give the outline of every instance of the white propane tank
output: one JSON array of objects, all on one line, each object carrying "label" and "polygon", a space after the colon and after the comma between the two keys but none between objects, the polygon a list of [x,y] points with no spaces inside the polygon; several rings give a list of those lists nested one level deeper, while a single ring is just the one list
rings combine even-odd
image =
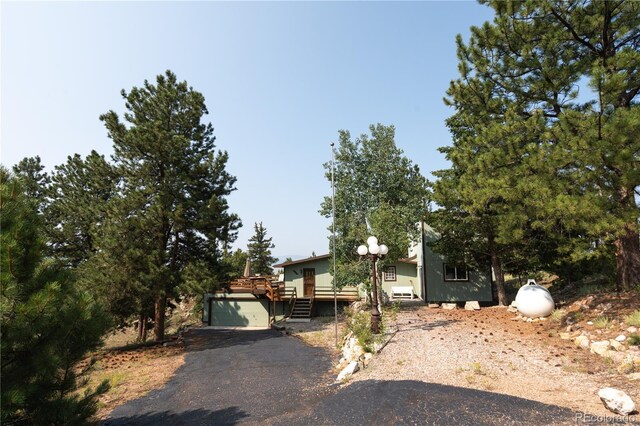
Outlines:
[{"label": "white propane tank", "polygon": [[516,306],[518,310],[522,315],[530,318],[543,317],[547,317],[553,312],[555,305],[552,297],[549,291],[545,288],[536,284],[535,280],[529,279],[526,285],[522,286],[518,291],[515,300]]}]

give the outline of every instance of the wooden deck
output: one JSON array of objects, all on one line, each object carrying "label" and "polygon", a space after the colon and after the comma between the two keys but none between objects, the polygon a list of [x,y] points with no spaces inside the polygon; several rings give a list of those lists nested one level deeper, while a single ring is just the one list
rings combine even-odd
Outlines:
[{"label": "wooden deck", "polygon": [[[225,290],[229,293],[249,293],[259,297],[262,296],[272,301],[290,301],[292,297],[296,297],[295,287],[285,287],[285,283],[274,279],[277,277],[250,277],[235,280],[230,282]],[[355,301],[360,299],[357,288],[353,287],[345,287],[337,292],[336,298],[340,301]],[[316,301],[334,301],[334,296],[333,289],[329,288],[315,288],[314,295],[305,297],[311,297]],[[303,296],[297,293],[297,297],[303,297]]]}]

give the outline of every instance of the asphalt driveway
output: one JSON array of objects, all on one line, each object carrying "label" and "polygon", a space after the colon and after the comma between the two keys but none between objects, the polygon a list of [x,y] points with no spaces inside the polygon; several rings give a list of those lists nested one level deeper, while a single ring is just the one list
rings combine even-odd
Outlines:
[{"label": "asphalt driveway", "polygon": [[226,331],[198,328],[186,335],[187,351],[184,363],[165,387],[115,409],[106,424],[111,425],[221,425],[245,423],[301,425],[314,424],[333,425],[396,424],[541,424],[575,424],[576,414],[566,409],[510,396],[416,381],[361,381],[342,388],[332,384],[334,373],[330,372],[333,361],[323,349],[309,347],[297,339],[273,330],[253,331]]}]

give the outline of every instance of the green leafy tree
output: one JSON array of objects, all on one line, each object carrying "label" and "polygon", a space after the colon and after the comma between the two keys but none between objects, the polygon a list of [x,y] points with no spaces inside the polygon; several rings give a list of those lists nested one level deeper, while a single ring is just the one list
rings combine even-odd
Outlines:
[{"label": "green leafy tree", "polygon": [[93,391],[81,395],[77,393],[78,386],[84,384],[77,376],[76,365],[88,352],[98,347],[108,324],[102,309],[88,294],[77,290],[72,276],[53,261],[43,257],[45,243],[40,233],[41,219],[36,212],[37,204],[22,188],[19,180],[10,175],[6,169],[0,167],[0,213],[2,217],[0,265],[1,287],[1,373],[2,377],[1,400],[2,406],[1,419],[3,424],[21,423],[38,424],[84,424],[96,410],[96,396],[109,388],[106,382]]},{"label": "green leafy tree", "polygon": [[247,253],[250,260],[253,273],[261,275],[273,275],[272,265],[278,260],[272,256],[271,249],[276,246],[272,243],[272,238],[267,238],[267,231],[260,221],[260,223],[254,223],[255,234],[249,240]]},{"label": "green leafy tree", "polygon": [[[426,217],[429,194],[426,180],[420,173],[418,166],[412,163],[395,144],[395,126],[370,125],[371,136],[364,134],[352,141],[349,131],[340,131],[338,147],[335,157],[335,193],[336,245],[331,244],[331,250],[336,250],[338,287],[366,282],[369,275],[369,262],[360,262],[355,249],[372,234],[389,247],[389,252],[381,267],[406,256],[410,242],[418,236],[417,223]],[[326,197],[321,205],[320,213],[328,219],[332,216],[332,197]],[[331,163],[325,163],[326,178],[331,182]]]},{"label": "green leafy tree", "polygon": [[495,231],[495,241],[502,246],[535,246],[531,258],[546,268],[564,269],[578,262],[615,257],[618,288],[630,288],[640,280],[640,251],[638,235],[638,206],[634,199],[640,182],[639,163],[640,142],[634,136],[640,129],[637,99],[640,28],[640,4],[632,1],[598,2],[575,1],[486,1],[497,12],[494,21],[472,29],[472,36],[467,44],[457,37],[460,78],[452,82],[446,102],[457,110],[448,123],[454,135],[454,145],[446,150],[462,194],[475,193],[473,200],[465,201],[462,210],[473,217],[490,215],[496,218],[491,227]]},{"label": "green leafy tree", "polygon": [[[168,71],[163,75],[157,76],[155,85],[145,80],[143,87],[134,87],[129,93],[122,91],[126,109],[123,123],[115,112],[111,111],[101,116],[114,145],[114,166],[122,178],[119,199],[113,208],[118,213],[111,216],[113,231],[104,235],[105,239],[132,242],[126,246],[136,247],[141,241],[131,241],[143,233],[144,250],[139,252],[139,263],[146,272],[141,276],[136,269],[132,276],[150,287],[148,292],[154,304],[154,332],[156,340],[164,339],[164,323],[167,298],[174,296],[186,270],[193,270],[195,265],[204,269],[203,273],[217,274],[221,252],[234,241],[241,223],[237,215],[230,213],[226,197],[234,190],[235,178],[226,171],[228,153],[215,150],[212,124],[202,122],[203,115],[208,114],[203,95],[177,79],[172,72]],[[128,226],[118,226],[118,221],[131,219],[137,222],[139,233],[127,234]],[[104,244],[115,248],[119,244],[112,241]],[[119,275],[128,275],[124,269]]]}]

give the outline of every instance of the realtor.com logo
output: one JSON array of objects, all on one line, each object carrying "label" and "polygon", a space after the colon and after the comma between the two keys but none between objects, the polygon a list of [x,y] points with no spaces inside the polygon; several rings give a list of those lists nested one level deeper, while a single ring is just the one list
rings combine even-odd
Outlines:
[{"label": "realtor.com logo", "polygon": [[575,418],[576,424],[640,424],[640,418],[634,415],[624,415],[626,416],[618,415],[594,415],[582,412],[578,412],[580,413],[576,413]]}]

